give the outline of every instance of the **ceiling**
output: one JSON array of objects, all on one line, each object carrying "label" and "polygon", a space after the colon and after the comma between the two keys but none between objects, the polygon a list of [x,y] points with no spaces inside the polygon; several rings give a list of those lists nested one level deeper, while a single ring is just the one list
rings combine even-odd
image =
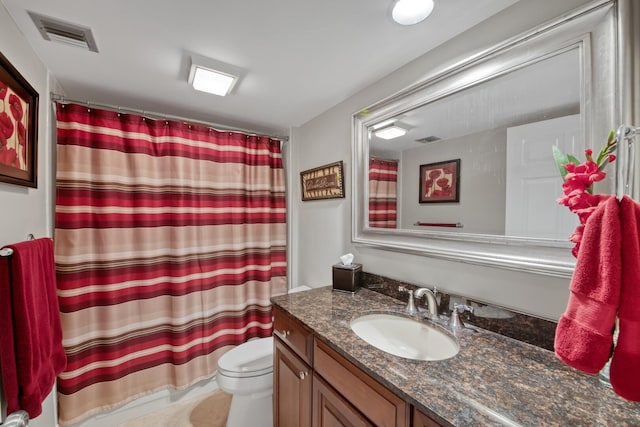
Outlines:
[{"label": "ceiling", "polygon": [[[0,0],[36,53],[58,82],[67,98],[77,100],[175,116],[285,136],[289,128],[301,125],[433,48],[512,4],[518,0],[437,0],[433,14],[425,21],[409,28],[393,23],[389,16],[391,0],[236,0],[146,1],[114,0],[101,2],[81,0]],[[186,83],[192,54],[210,58],[244,69],[246,74],[231,96],[220,97],[195,91]],[[91,28],[98,47],[98,53],[42,39],[27,11]]]},{"label": "ceiling", "polygon": [[402,151],[424,146],[420,140],[427,137],[437,137],[439,141],[445,141],[490,130],[515,126],[572,114],[580,114],[581,109],[580,58],[580,50],[575,48],[550,57],[540,59],[495,78],[467,87],[463,90],[402,113],[398,116],[395,124],[408,131],[404,136],[391,140],[385,140],[372,135],[369,148],[373,154],[397,158]]}]

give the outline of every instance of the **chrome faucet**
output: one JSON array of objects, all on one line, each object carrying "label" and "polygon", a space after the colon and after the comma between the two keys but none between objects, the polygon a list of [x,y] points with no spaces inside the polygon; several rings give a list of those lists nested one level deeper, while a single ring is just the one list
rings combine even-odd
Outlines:
[{"label": "chrome faucet", "polygon": [[427,301],[428,313],[427,318],[434,321],[438,321],[438,305],[436,297],[437,290],[434,285],[434,290],[426,288],[419,288],[414,291],[414,298],[418,299],[425,295],[426,295]]}]

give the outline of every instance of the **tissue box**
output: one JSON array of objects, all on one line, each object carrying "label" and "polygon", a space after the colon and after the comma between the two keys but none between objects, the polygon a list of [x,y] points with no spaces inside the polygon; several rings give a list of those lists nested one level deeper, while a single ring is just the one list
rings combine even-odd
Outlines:
[{"label": "tissue box", "polygon": [[340,264],[336,264],[332,266],[333,290],[355,293],[361,286],[362,276],[362,264],[356,264],[346,265]]}]

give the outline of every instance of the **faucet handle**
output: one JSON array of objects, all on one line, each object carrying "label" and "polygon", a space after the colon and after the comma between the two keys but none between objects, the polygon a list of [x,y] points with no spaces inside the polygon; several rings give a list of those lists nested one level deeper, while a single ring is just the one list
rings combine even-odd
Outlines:
[{"label": "faucet handle", "polygon": [[455,303],[451,315],[449,322],[449,326],[453,331],[461,329],[465,327],[464,323],[460,317],[459,314],[465,311],[470,311],[468,312],[473,313],[473,307],[468,305]]},{"label": "faucet handle", "polygon": [[410,314],[410,315],[414,315],[419,313],[419,310],[415,304],[414,299],[414,291],[410,289],[408,289],[404,286],[399,286],[397,291],[409,293],[409,297],[408,302],[406,308],[406,312]]}]

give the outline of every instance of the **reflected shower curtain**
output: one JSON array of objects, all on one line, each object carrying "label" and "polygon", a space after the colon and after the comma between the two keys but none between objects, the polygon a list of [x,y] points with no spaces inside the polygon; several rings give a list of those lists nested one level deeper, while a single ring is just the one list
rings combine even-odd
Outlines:
[{"label": "reflected shower curtain", "polygon": [[395,160],[387,160],[375,158],[370,158],[369,165],[369,226],[376,228],[396,228],[397,224],[397,184],[398,162]]},{"label": "reflected shower curtain", "polygon": [[219,357],[227,350],[251,338],[270,336],[272,328],[270,296],[286,291],[286,215],[284,175],[279,141],[266,137],[218,131],[205,127],[95,109],[73,104],[57,104],[57,185],[55,249],[59,297],[68,365],[58,380],[59,423],[72,424],[104,409],[112,408],[142,395],[167,388],[181,389],[214,375]]}]

